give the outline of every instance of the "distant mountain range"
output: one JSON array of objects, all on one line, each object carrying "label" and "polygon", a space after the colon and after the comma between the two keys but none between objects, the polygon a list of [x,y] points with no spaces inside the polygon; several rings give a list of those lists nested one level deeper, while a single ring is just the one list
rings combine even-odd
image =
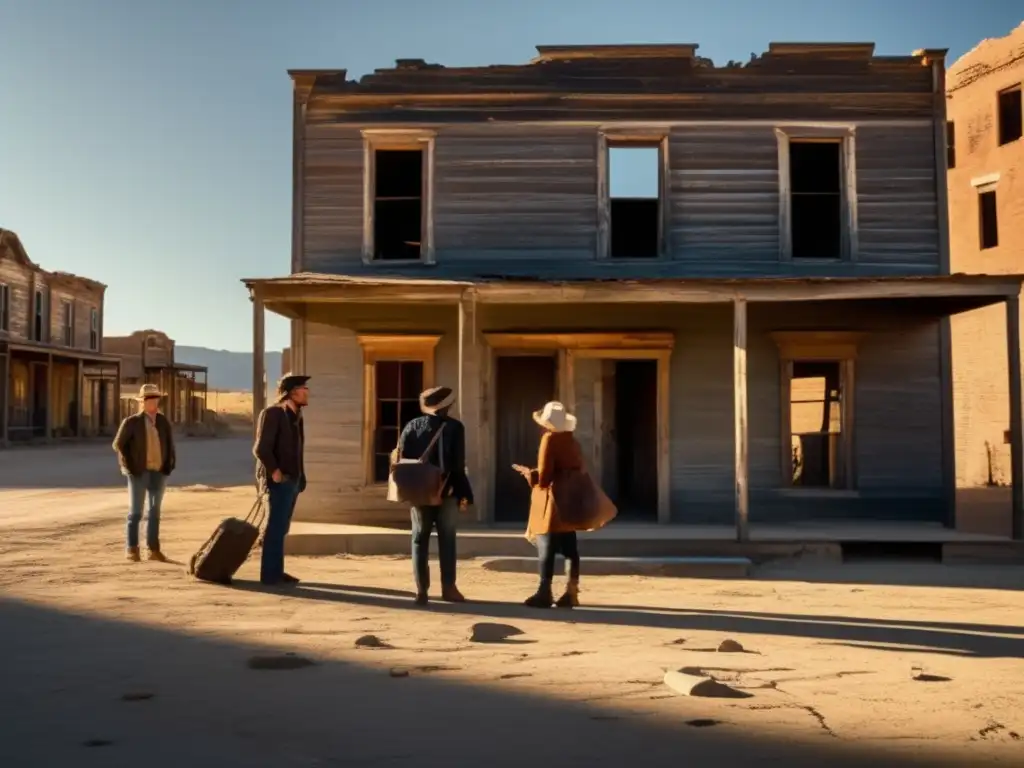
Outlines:
[{"label": "distant mountain range", "polygon": [[[252,390],[252,353],[221,350],[175,344],[175,358],[177,362],[206,366],[208,370],[208,385],[210,390],[233,391],[244,391],[248,392]],[[273,385],[281,375],[282,354],[278,351],[265,353],[265,368],[268,381]]]}]

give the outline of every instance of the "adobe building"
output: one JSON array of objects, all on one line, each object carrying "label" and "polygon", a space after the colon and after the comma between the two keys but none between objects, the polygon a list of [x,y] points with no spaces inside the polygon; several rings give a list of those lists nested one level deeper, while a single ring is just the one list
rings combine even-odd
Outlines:
[{"label": "adobe building", "polygon": [[[1024,78],[1024,23],[1005,37],[985,40],[949,67],[947,78],[947,171],[950,229],[951,272],[997,275],[1019,272],[1024,254],[1024,149],[1022,93]],[[971,496],[970,489],[1011,485],[1009,388],[1006,307],[990,306],[952,317],[951,336],[957,485],[962,500]],[[958,522],[961,529],[1000,533],[1009,532],[1009,498],[1005,492],[988,498],[998,503],[987,512],[962,503]],[[1007,305],[1020,311],[1018,302]]]}]

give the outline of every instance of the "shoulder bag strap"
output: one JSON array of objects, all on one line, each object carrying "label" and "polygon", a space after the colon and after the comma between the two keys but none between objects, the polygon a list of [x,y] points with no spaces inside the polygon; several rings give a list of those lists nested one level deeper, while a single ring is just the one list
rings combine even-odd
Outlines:
[{"label": "shoulder bag strap", "polygon": [[424,452],[417,460],[420,463],[424,463],[441,435],[443,431],[445,424],[442,423],[442,425],[434,435]]}]

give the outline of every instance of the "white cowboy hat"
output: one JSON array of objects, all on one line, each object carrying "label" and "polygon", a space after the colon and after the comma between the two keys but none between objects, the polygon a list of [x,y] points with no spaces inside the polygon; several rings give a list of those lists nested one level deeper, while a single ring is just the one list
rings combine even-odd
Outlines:
[{"label": "white cowboy hat", "polygon": [[575,430],[577,425],[577,420],[575,416],[567,412],[562,402],[553,401],[547,403],[542,410],[533,412],[533,420],[541,426],[554,432],[571,432]]},{"label": "white cowboy hat", "polygon": [[166,396],[166,393],[161,392],[157,384],[145,384],[142,385],[138,394],[135,399],[141,401],[151,398],[161,398]]},{"label": "white cowboy hat", "polygon": [[426,414],[435,414],[442,409],[450,407],[455,401],[456,397],[452,389],[442,386],[438,386],[426,390],[422,392],[419,398],[421,411]]}]

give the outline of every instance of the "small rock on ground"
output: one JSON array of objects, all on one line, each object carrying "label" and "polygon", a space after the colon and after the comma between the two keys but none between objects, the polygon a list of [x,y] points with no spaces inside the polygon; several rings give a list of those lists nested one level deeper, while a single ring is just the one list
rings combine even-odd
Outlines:
[{"label": "small rock on ground", "polygon": [[312,666],[316,663],[308,658],[292,654],[283,654],[285,655],[265,656],[253,656],[249,658],[247,664],[250,669],[259,670],[293,670]]}]

